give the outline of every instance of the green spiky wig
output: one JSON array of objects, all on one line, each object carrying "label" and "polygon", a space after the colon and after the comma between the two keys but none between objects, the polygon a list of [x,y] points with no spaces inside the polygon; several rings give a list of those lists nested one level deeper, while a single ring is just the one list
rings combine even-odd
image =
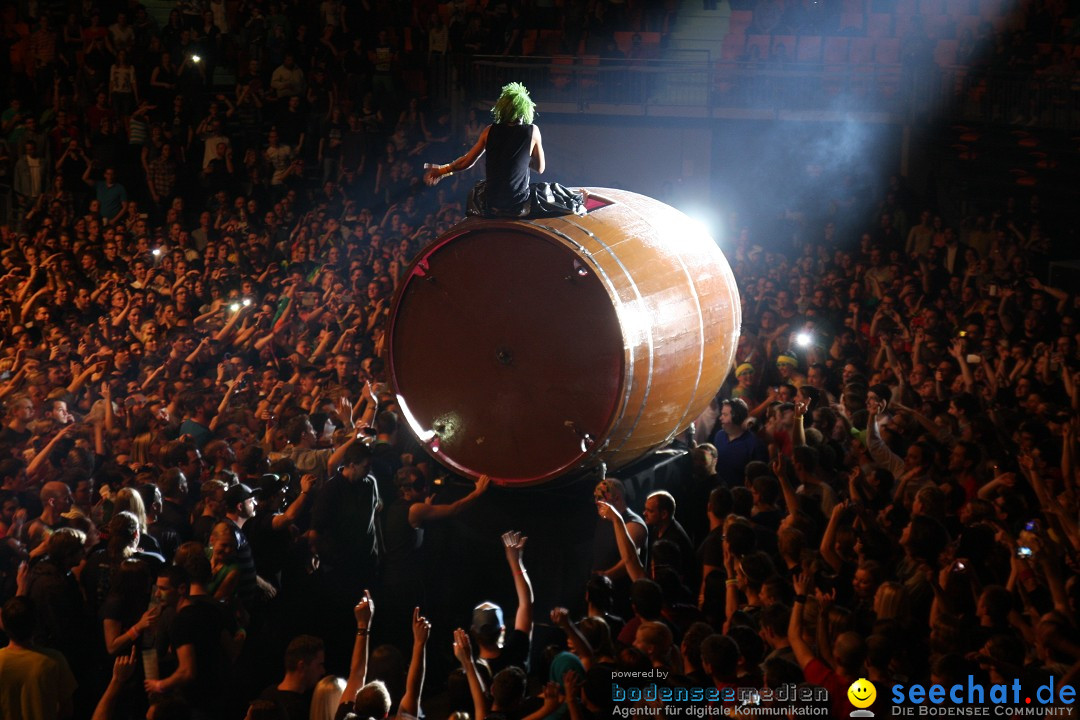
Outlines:
[{"label": "green spiky wig", "polygon": [[492,113],[496,123],[510,123],[519,121],[524,124],[532,124],[534,117],[536,104],[531,100],[527,89],[522,83],[512,82],[502,87],[500,97],[492,109]]}]

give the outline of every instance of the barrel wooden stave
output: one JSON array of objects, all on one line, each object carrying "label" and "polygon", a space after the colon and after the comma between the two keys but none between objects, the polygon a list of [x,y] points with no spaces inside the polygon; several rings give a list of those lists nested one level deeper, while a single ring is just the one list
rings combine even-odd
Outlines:
[{"label": "barrel wooden stave", "polygon": [[[390,365],[396,391],[409,403],[414,429],[429,430],[454,406],[455,432],[439,435],[437,458],[464,475],[488,474],[511,484],[536,484],[603,460],[613,469],[637,459],[688,426],[708,404],[731,367],[741,319],[736,285],[725,258],[708,235],[676,210],[649,198],[619,190],[597,189],[589,192],[615,202],[586,215],[512,221],[468,219],[423,251],[407,272],[392,311]],[[413,348],[431,334],[463,357],[443,364],[417,357]],[[440,302],[460,305],[458,316],[424,306]],[[508,329],[524,321],[534,324],[529,334]],[[460,293],[459,297],[442,298],[433,286]],[[497,358],[503,346],[512,356],[508,362]]]}]

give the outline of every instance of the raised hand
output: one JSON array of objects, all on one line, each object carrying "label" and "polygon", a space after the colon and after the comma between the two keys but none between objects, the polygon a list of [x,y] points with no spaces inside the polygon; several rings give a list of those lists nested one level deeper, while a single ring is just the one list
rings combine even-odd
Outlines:
[{"label": "raised hand", "polygon": [[431,628],[431,624],[425,617],[421,615],[419,607],[415,607],[413,612],[412,625],[414,644],[419,645],[425,645],[428,639]]},{"label": "raised hand", "polygon": [[486,475],[481,475],[477,480],[474,492],[481,494],[487,491],[492,482],[490,477]]},{"label": "raised hand", "polygon": [[564,607],[556,607],[551,610],[550,615],[551,622],[558,627],[564,627],[569,624],[569,611]]},{"label": "raised hand", "polygon": [[804,569],[799,572],[792,575],[793,588],[794,588],[796,595],[806,595],[812,584],[810,573]]},{"label": "raised hand", "polygon": [[467,633],[463,628],[458,628],[454,630],[453,651],[455,658],[464,666],[472,661],[471,644]]},{"label": "raised hand", "polygon": [[601,518],[614,522],[620,518],[620,515],[618,511],[614,506],[607,502],[598,500],[596,504],[597,504],[598,513]]},{"label": "raised hand", "polygon": [[775,477],[781,479],[784,477],[783,472],[783,461],[780,455],[778,453],[770,465],[772,471]]},{"label": "raised hand", "polygon": [[514,563],[520,562],[524,547],[528,538],[517,531],[508,531],[502,535],[502,540],[508,561]]},{"label": "raised hand", "polygon": [[344,419],[346,419],[351,422],[352,418],[353,405],[347,397],[343,395],[338,399],[338,411],[340,416]]},{"label": "raised hand", "polygon": [[354,608],[354,615],[358,626],[366,627],[370,624],[374,611],[374,603],[369,591],[365,589],[364,596],[357,604]]},{"label": "raised hand", "polygon": [[136,665],[136,650],[133,645],[129,655],[123,656],[119,656],[115,659],[114,664],[112,677],[115,682],[120,685],[124,684],[134,673]]}]

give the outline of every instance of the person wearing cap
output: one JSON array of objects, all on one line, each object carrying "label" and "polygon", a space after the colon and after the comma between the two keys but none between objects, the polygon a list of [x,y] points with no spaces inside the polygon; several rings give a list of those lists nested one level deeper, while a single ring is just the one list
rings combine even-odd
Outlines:
[{"label": "person wearing cap", "polygon": [[476,667],[486,686],[490,688],[492,679],[501,671],[511,666],[527,670],[533,624],[533,596],[532,587],[523,560],[523,551],[527,538],[518,532],[510,531],[501,536],[507,560],[513,574],[518,603],[513,629],[508,633],[504,623],[503,608],[491,602],[484,602],[474,607],[470,629],[470,635],[477,648]]},{"label": "person wearing cap", "polygon": [[[246,603],[251,603],[261,585],[257,576],[252,547],[242,528],[254,517],[257,506],[256,492],[246,484],[240,483],[228,488],[225,494],[225,502],[226,510],[223,522],[234,534],[237,546],[235,560],[240,572],[237,596]],[[264,593],[272,594],[274,590],[262,585]]]},{"label": "person wearing cap", "polygon": [[308,505],[317,480],[313,474],[304,474],[300,480],[300,490],[295,499],[285,507],[290,487],[289,475],[281,476],[268,472],[260,480],[258,494],[259,504],[255,516],[245,527],[245,532],[252,545],[258,576],[265,579],[277,588],[281,587],[281,576],[292,542],[292,529],[304,508]]}]

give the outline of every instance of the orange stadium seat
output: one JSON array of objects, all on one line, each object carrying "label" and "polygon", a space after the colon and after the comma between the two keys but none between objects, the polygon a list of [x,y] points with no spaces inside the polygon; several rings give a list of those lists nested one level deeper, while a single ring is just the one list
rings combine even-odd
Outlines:
[{"label": "orange stadium seat", "polygon": [[865,15],[862,13],[842,13],[840,19],[839,30],[843,31],[852,30],[860,32],[863,30],[865,22]]},{"label": "orange stadium seat", "polygon": [[797,42],[796,61],[804,63],[817,63],[821,61],[822,57],[822,38],[819,36],[799,36]]},{"label": "orange stadium seat", "polygon": [[945,0],[919,0],[919,14],[925,16],[940,15],[945,13]]},{"label": "orange stadium seat", "polygon": [[746,44],[746,36],[741,33],[729,33],[722,42],[721,55],[723,60],[731,61],[740,59],[745,52]]},{"label": "orange stadium seat", "polygon": [[874,38],[856,37],[851,39],[849,54],[849,62],[853,64],[865,64],[873,61]]},{"label": "orange stadium seat", "polygon": [[878,38],[875,47],[875,62],[880,65],[898,65],[900,61],[900,40],[897,38]]},{"label": "orange stadium seat", "polygon": [[867,23],[867,34],[871,37],[888,37],[893,35],[893,15],[882,13],[873,13],[869,15]]},{"label": "orange stadium seat", "polygon": [[825,39],[823,53],[823,61],[827,64],[840,64],[847,63],[849,55],[849,51],[850,39],[845,37],[829,37]]},{"label": "orange stadium seat", "polygon": [[746,47],[746,53],[748,57],[754,54],[756,48],[756,57],[762,60],[768,59],[770,50],[770,43],[771,39],[769,35],[754,34],[747,36]]},{"label": "orange stadium seat", "polygon": [[549,70],[549,74],[552,86],[561,90],[569,86],[573,78],[573,71],[572,66],[574,62],[573,56],[565,55],[557,55],[552,58],[552,64]]}]

